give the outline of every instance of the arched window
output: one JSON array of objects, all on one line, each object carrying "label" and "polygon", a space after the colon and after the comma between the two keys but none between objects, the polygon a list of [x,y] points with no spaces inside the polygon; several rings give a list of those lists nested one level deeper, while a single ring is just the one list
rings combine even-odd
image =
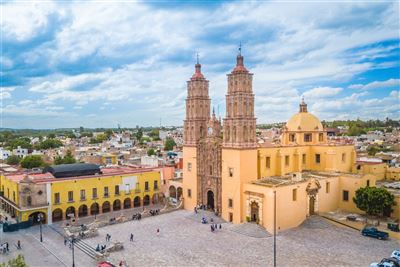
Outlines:
[{"label": "arched window", "polygon": [[244,142],[247,142],[248,140],[248,135],[247,128],[245,125],[243,128],[243,138]]}]

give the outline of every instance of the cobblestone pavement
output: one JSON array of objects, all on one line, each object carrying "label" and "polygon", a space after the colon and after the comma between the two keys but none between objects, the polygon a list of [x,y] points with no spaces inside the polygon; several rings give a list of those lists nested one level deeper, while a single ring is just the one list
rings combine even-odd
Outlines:
[{"label": "cobblestone pavement", "polygon": [[[113,225],[99,229],[100,236],[86,240],[93,246],[105,243],[106,232],[112,236],[112,241],[123,241],[125,246],[124,250],[110,254],[117,261],[124,260],[131,266],[271,266],[273,262],[273,238],[254,238],[239,234],[228,230],[229,224],[223,224],[221,230],[211,233],[209,225],[204,225],[192,219],[189,211],[183,210],[161,215],[138,221],[128,222],[122,225]],[[311,217],[301,227],[282,232],[277,237],[277,266],[367,266],[374,261],[378,261],[382,258],[389,256],[393,249],[398,248],[400,244],[395,241],[381,241],[361,236],[358,231],[333,225],[319,217]],[[130,233],[134,233],[134,242],[129,242]],[[160,234],[155,233],[159,227]]]},{"label": "cobblestone pavement", "polygon": [[[129,222],[104,227],[99,229],[99,236],[84,240],[94,247],[98,244],[105,244],[105,236],[108,232],[112,237],[111,241],[122,241],[125,248],[121,251],[111,253],[111,257],[117,262],[124,259],[130,267],[135,266],[271,266],[273,262],[273,237],[255,238],[247,236],[228,230],[232,225],[224,222],[221,229],[211,234],[210,225],[204,225],[193,219],[190,211],[180,210],[174,212]],[[400,247],[400,244],[393,240],[383,241],[361,236],[358,231],[343,227],[338,227],[319,217],[311,217],[299,227],[279,233],[277,237],[277,266],[369,266],[370,263],[389,256],[393,249]],[[30,266],[71,266],[71,252],[68,247],[64,246],[62,237],[48,227],[44,227],[45,248],[38,241],[38,227],[14,233],[3,233],[3,238],[14,244],[19,237],[24,247],[22,251]],[[76,249],[76,266],[95,266],[94,262],[86,255]],[[18,251],[14,247],[11,255],[5,257],[1,256],[0,262],[16,255]],[[134,233],[134,242],[129,241],[130,233]],[[157,235],[156,229],[160,229],[160,234]]]}]

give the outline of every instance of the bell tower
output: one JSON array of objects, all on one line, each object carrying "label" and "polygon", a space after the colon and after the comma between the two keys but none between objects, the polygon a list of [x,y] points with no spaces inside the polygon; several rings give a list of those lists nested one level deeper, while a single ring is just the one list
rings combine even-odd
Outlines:
[{"label": "bell tower", "polygon": [[246,208],[244,204],[246,201],[244,198],[244,184],[257,179],[257,152],[256,129],[256,119],[254,115],[254,96],[252,88],[252,82],[253,74],[246,69],[240,46],[238,54],[236,58],[236,65],[232,71],[227,75],[228,79],[228,91],[226,97],[226,115],[224,119],[223,129],[222,160],[222,203],[222,216],[225,220],[240,223],[246,221]]},{"label": "bell tower", "polygon": [[197,62],[195,65],[195,72],[187,83],[186,113],[186,117],[184,121],[184,133],[183,156],[183,191],[184,207],[191,210],[198,204],[197,200],[199,192],[198,185],[199,187],[198,178],[199,174],[198,171],[201,167],[201,163],[198,159],[198,153],[201,140],[207,137],[207,124],[210,118],[209,81],[205,79],[205,78],[201,71],[201,66],[197,55]]},{"label": "bell tower", "polygon": [[244,59],[241,53],[241,47],[236,59],[236,66],[228,76],[228,92],[226,96],[226,116],[224,120],[224,133],[223,146],[228,148],[252,148],[256,147],[256,119],[254,116],[254,95],[252,89],[252,82],[253,74],[248,71],[244,65]]}]

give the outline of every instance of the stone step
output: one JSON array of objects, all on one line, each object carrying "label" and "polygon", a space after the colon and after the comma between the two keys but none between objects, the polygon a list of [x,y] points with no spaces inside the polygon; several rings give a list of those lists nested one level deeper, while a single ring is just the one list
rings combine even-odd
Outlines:
[{"label": "stone step", "polygon": [[92,247],[82,240],[77,239],[74,243],[75,246],[90,257],[94,259],[95,259],[98,252]]},{"label": "stone step", "polygon": [[251,237],[258,238],[267,238],[273,236],[267,232],[266,229],[259,225],[254,223],[242,223],[244,224],[235,225],[231,225],[228,229],[233,232]]}]

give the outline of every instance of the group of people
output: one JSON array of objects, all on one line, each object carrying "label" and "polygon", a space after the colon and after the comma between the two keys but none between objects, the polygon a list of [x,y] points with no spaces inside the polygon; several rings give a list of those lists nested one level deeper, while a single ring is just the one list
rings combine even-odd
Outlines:
[{"label": "group of people", "polygon": [[158,209],[154,210],[150,210],[149,212],[151,215],[152,216],[158,215],[160,210]]},{"label": "group of people", "polygon": [[100,244],[97,244],[97,246],[95,250],[98,252],[104,251],[106,249],[106,245],[101,245],[100,247]]},{"label": "group of people", "polygon": [[[0,252],[4,254],[8,253],[10,250],[9,244],[10,243],[6,242],[2,244],[0,244]],[[20,240],[18,240],[16,245],[17,249],[22,249]]]},{"label": "group of people", "polygon": [[132,216],[132,220],[141,220],[142,215],[139,213],[134,214]]},{"label": "group of people", "polygon": [[210,229],[211,227],[211,232],[215,232],[213,231],[220,229],[221,231],[222,227],[222,224],[217,225],[219,224],[211,224]]}]

